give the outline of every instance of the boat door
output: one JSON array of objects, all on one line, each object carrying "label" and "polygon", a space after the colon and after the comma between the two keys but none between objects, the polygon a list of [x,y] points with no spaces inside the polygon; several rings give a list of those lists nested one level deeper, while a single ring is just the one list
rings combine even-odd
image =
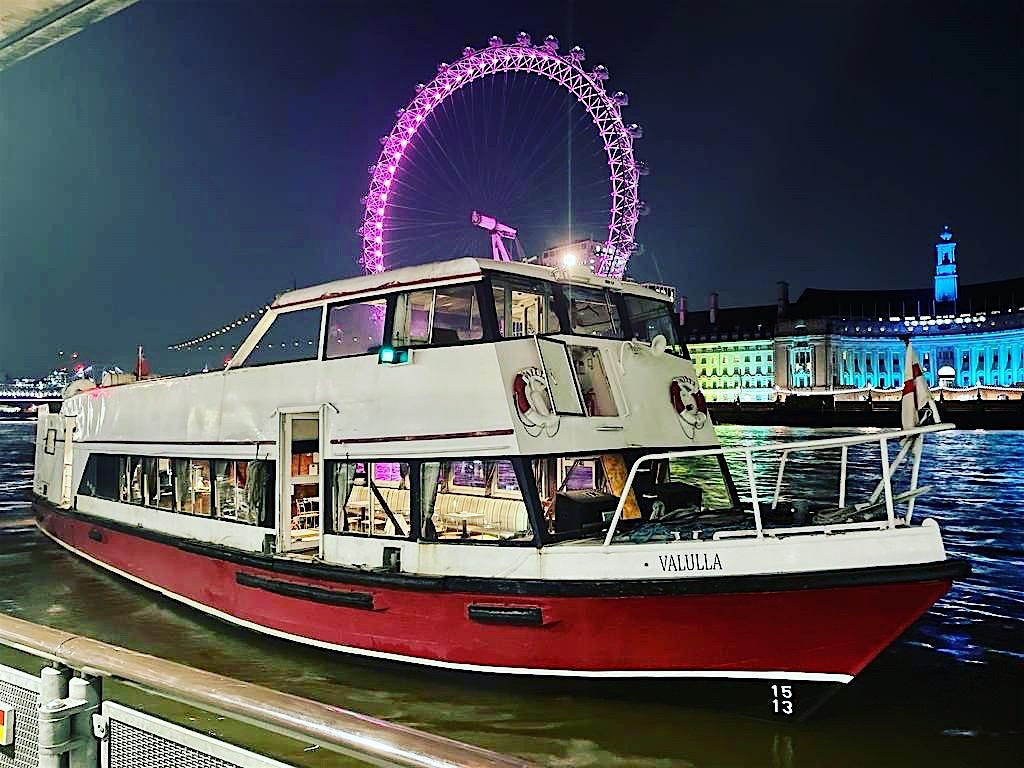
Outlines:
[{"label": "boat door", "polygon": [[321,516],[323,493],[320,412],[315,412],[281,413],[281,496],[278,519],[278,552],[319,552],[322,526]]}]

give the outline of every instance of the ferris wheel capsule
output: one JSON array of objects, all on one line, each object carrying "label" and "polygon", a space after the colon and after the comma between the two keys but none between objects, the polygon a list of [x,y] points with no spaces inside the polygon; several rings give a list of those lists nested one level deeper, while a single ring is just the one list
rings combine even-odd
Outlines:
[{"label": "ferris wheel capsule", "polygon": [[651,206],[645,201],[640,201],[637,208],[637,212],[639,216],[648,216],[651,212]]},{"label": "ferris wheel capsule", "polygon": [[628,94],[622,91],[616,91],[611,97],[613,101],[621,107],[628,106],[629,102],[629,98]]},{"label": "ferris wheel capsule", "polygon": [[569,59],[577,63],[584,61],[586,57],[584,48],[576,44],[570,51],[568,55]]},{"label": "ferris wheel capsule", "polygon": [[425,88],[426,86],[423,82],[419,83],[415,86],[415,92],[418,93],[422,92]]},{"label": "ferris wheel capsule", "polygon": [[650,170],[649,166],[646,161],[640,160],[635,162],[635,166],[639,176],[646,176],[650,175]]},{"label": "ferris wheel capsule", "polygon": [[473,55],[476,52],[474,48],[470,46],[465,46],[462,51],[462,58],[466,58]]},{"label": "ferris wheel capsule", "polygon": [[489,38],[488,43],[489,47],[501,47],[504,43],[503,39],[498,35],[494,35]]},{"label": "ferris wheel capsule", "polygon": [[636,123],[632,123],[626,126],[626,130],[633,139],[639,139],[644,137],[644,131],[642,126]]},{"label": "ferris wheel capsule", "polygon": [[559,46],[559,42],[558,38],[553,35],[549,35],[544,38],[544,47],[549,51],[554,52],[558,50]]},{"label": "ferris wheel capsule", "polygon": [[598,65],[593,68],[591,73],[596,80],[600,81],[604,81],[608,80],[609,76],[608,68],[604,65]]},{"label": "ferris wheel capsule", "polygon": [[438,64],[437,70],[439,73],[442,72],[448,68],[448,64],[446,62],[442,62]]},{"label": "ferris wheel capsule", "polygon": [[529,46],[531,42],[531,37],[528,32],[523,31],[519,31],[516,36],[516,44],[522,46]]}]

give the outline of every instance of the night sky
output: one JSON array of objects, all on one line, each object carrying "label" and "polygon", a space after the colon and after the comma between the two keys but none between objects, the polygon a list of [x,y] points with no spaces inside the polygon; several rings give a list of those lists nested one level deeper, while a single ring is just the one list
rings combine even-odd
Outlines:
[{"label": "night sky", "polygon": [[1024,211],[1024,101],[1021,94],[1024,4],[966,2],[630,3],[210,2],[145,0],[0,74],[0,374],[39,374],[56,365],[56,350],[77,350],[88,360],[131,367],[136,343],[144,344],[157,372],[190,366],[166,345],[223,324],[286,289],[358,273],[360,200],[382,136],[420,82],[469,44],[479,47],[495,32],[511,40],[519,28],[586,47],[588,66],[604,62],[612,72],[608,87],[631,94],[625,116],[647,130],[635,150],[653,168],[640,190],[654,210],[637,228],[647,253],[631,266],[636,278],[673,283],[700,309],[713,289],[725,305],[773,302],[775,280],[789,279],[795,297],[806,286],[840,288],[915,287],[929,284],[935,235],[948,223],[957,236],[961,281],[974,282],[1021,275]]}]

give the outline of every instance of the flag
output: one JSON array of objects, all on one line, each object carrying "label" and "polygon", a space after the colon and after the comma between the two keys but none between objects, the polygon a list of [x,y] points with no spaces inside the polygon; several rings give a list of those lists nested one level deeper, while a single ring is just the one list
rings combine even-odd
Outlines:
[{"label": "flag", "polygon": [[141,379],[150,376],[150,367],[144,356],[143,347],[138,345],[137,362],[135,372],[136,378]]},{"label": "flag", "polygon": [[911,344],[908,339],[906,349],[904,381],[901,403],[901,421],[903,429],[909,429],[921,425],[924,414],[930,411],[933,424],[940,421],[938,410],[922,372],[916,355]]}]

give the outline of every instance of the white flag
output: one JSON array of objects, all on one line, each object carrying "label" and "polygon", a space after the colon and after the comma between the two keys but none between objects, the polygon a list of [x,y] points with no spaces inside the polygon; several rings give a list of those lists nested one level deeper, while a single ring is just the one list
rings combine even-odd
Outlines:
[{"label": "white flag", "polygon": [[904,381],[901,404],[901,418],[902,428],[909,429],[921,424],[922,413],[926,407],[930,409],[933,424],[940,421],[937,407],[931,396],[930,390],[921,370],[918,360],[909,340],[906,351]]}]

